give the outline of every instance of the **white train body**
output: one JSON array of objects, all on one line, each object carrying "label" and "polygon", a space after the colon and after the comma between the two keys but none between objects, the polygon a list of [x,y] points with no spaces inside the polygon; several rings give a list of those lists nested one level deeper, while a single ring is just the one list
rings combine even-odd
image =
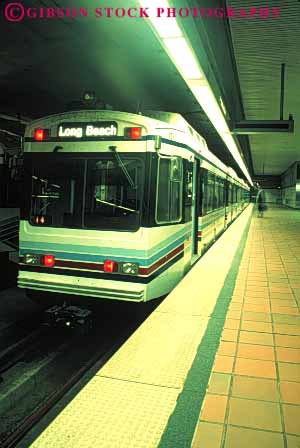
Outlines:
[{"label": "white train body", "polygon": [[144,116],[112,111],[89,111],[85,110],[51,116],[32,122],[25,131],[24,162],[26,177],[20,227],[20,265],[18,285],[37,297],[50,294],[56,302],[70,298],[74,301],[108,299],[144,302],[168,293],[204,251],[246,205],[248,186],[208,150],[204,139],[196,133],[180,115],[167,113],[150,113]]}]

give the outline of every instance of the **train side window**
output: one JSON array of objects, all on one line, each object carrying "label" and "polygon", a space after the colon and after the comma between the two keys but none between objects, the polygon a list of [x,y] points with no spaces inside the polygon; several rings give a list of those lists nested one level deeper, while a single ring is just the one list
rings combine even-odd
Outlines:
[{"label": "train side window", "polygon": [[224,206],[227,207],[228,207],[229,193],[229,185],[228,181],[224,179]]},{"label": "train side window", "polygon": [[206,169],[202,168],[200,168],[201,184],[201,188],[202,206],[202,216],[204,216],[207,212],[207,177],[208,173]]},{"label": "train side window", "polygon": [[226,188],[225,181],[226,180],[222,179],[221,192],[221,199],[222,207],[225,207],[226,199]]},{"label": "train side window", "polygon": [[224,197],[224,179],[220,178],[218,178],[218,192],[219,208],[224,207],[224,202],[225,204]]},{"label": "train side window", "polygon": [[224,180],[219,177],[216,176],[215,181],[215,201],[216,201],[214,209],[215,208],[219,208],[223,207],[224,203]]},{"label": "train side window", "polygon": [[215,179],[215,175],[209,172],[205,169],[203,169],[202,174],[202,195],[203,211],[203,215],[210,213],[213,210],[218,207],[218,199],[217,182]]},{"label": "train side window", "polygon": [[219,206],[219,181],[217,176],[215,176],[214,194],[213,197],[213,208],[214,210],[218,208]]},{"label": "train side window", "polygon": [[228,205],[232,204],[232,185],[233,184],[229,183],[228,188]]},{"label": "train side window", "polygon": [[183,183],[182,179],[183,175],[182,171],[182,160],[178,157],[167,158],[165,157],[160,157],[158,161],[157,191],[156,210],[156,222],[160,224],[165,223],[179,222],[182,218],[182,187]]},{"label": "train side window", "polygon": [[209,172],[205,169],[201,168],[202,201],[202,205],[203,215],[207,214],[213,210],[223,207],[227,201],[227,206],[231,199],[231,185],[227,184],[227,190],[225,180]]},{"label": "train side window", "polygon": [[208,173],[207,186],[207,213],[211,212],[215,207],[216,202],[215,189],[215,175],[211,173]]}]

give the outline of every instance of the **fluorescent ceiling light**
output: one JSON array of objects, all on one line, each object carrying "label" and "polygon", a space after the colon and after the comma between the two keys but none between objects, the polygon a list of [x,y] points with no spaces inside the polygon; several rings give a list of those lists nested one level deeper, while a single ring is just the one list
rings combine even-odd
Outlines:
[{"label": "fluorescent ceiling light", "polygon": [[180,28],[177,23],[175,18],[169,17],[157,17],[157,8],[162,8],[166,10],[170,7],[166,0],[138,0],[142,7],[149,8],[149,19],[154,27],[161,38],[182,37],[182,33]]},{"label": "fluorescent ceiling light", "polygon": [[232,136],[229,132],[229,129],[228,132],[221,135],[221,137],[224,142],[235,160],[251,185],[253,185],[253,183],[248,171],[248,170],[244,162],[238,149],[235,141]]},{"label": "fluorescent ceiling light", "polygon": [[196,59],[192,51],[184,37],[179,37],[177,38],[173,38],[163,39],[163,42],[165,45],[171,58],[184,78],[189,79],[200,79],[203,77]]},{"label": "fluorescent ceiling light", "polygon": [[242,158],[235,141],[232,136],[228,127],[227,122],[222,112],[226,113],[224,104],[221,97],[219,105],[210,86],[203,73],[198,60],[177,23],[175,18],[169,17],[157,17],[157,8],[162,8],[166,9],[170,7],[167,0],[139,0],[140,6],[149,8],[149,19],[159,36],[169,56],[180,73],[209,119],[224,142],[230,152],[252,186],[253,183],[246,166]]},{"label": "fluorescent ceiling light", "polygon": [[149,19],[160,36],[162,38],[172,38],[181,37],[182,35],[180,28],[178,26],[175,18],[162,18],[151,16]]},{"label": "fluorescent ceiling light", "polygon": [[207,84],[199,85],[195,85],[195,83],[188,83],[191,90],[198,101],[200,105],[205,112],[211,122],[222,139],[235,160],[238,164],[248,180],[252,186],[253,185],[252,181],[245,164],[238,149],[235,141],[234,141],[220,107],[209,85]]},{"label": "fluorescent ceiling light", "polygon": [[196,86],[191,83],[189,86],[194,95],[198,101],[200,105],[219,134],[229,131],[226,121],[211,89],[207,84],[200,85],[196,85]]}]

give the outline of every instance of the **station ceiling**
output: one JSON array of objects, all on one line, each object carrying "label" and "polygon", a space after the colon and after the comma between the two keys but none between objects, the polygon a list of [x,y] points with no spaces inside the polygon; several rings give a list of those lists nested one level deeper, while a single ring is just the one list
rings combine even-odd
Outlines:
[{"label": "station ceiling", "polygon": [[[94,12],[97,2],[90,0],[75,1],[64,0],[63,5],[53,0],[28,0],[25,4],[32,8],[60,7],[69,8],[88,8],[88,17],[45,19],[26,18],[16,23],[5,20],[4,13],[8,1],[1,1],[0,52],[0,128],[15,129],[16,123],[3,121],[3,115],[20,115],[33,118],[66,110],[79,101],[85,91],[94,91],[101,102],[111,105],[115,110],[137,112],[149,109],[179,112],[206,138],[209,148],[226,163],[235,167],[231,156],[149,26],[147,20],[123,18],[96,18]],[[286,63],[286,76],[285,120],[291,112],[295,118],[296,129],[294,134],[266,134],[249,137],[251,155],[255,174],[277,175],[281,173],[295,160],[300,159],[300,138],[297,123],[300,113],[300,2],[293,0],[273,0],[271,5],[282,4],[282,10],[278,19],[260,20],[229,19],[241,95],[246,119],[279,119],[280,73],[280,63]],[[248,8],[262,2],[253,0],[231,0],[229,5]],[[114,0],[112,7],[137,6],[137,0]],[[251,161],[251,157],[247,156],[248,140],[242,137],[241,142],[247,160]],[[217,0],[205,0],[206,7],[210,2],[216,6],[222,3]],[[212,18],[216,30],[220,19]],[[222,77],[222,67],[219,63],[218,70]],[[223,42],[214,42],[220,47]],[[181,2],[192,4],[191,0]]]},{"label": "station ceiling", "polygon": [[[284,114],[285,121],[289,118],[289,114],[293,115],[295,126],[294,133],[273,133],[253,135],[249,137],[254,170],[256,175],[279,175],[284,171],[295,161],[300,159],[300,4],[298,0],[274,0],[267,3],[269,7],[275,7],[280,9],[279,18],[263,20],[259,18],[254,18],[250,20],[230,20],[231,32],[239,78],[245,115],[248,120],[280,120],[281,64],[285,64]],[[245,8],[254,7],[260,8],[262,1],[252,0],[231,0],[229,4],[238,9],[241,2]]]}]

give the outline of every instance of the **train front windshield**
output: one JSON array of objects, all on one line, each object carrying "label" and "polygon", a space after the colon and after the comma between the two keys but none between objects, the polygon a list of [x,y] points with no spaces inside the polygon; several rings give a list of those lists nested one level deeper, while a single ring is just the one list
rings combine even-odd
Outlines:
[{"label": "train front windshield", "polygon": [[141,217],[142,189],[142,161],[136,158],[118,154],[97,156],[97,158],[80,159],[64,154],[43,154],[42,157],[33,154],[27,170],[31,172],[31,203],[30,222],[34,225],[57,227],[70,227],[90,229],[102,229],[111,230],[116,229],[134,231],[139,228]]}]

